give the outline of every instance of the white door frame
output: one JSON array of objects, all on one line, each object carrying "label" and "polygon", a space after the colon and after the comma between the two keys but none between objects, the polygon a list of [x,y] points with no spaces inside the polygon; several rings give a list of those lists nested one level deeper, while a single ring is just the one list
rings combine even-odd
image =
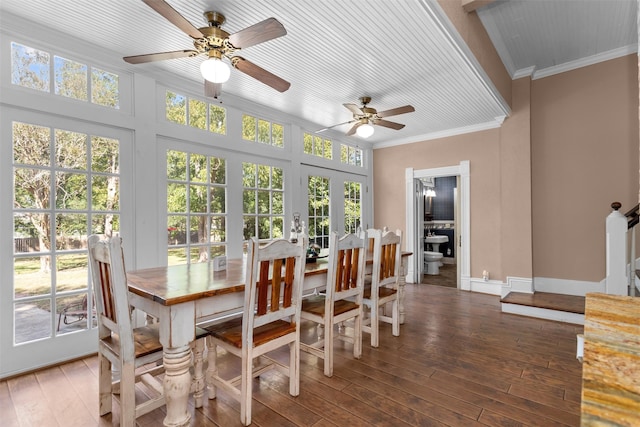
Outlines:
[{"label": "white door frame", "polygon": [[[459,165],[427,169],[416,170],[412,168],[406,168],[405,176],[406,180],[406,248],[414,253],[409,259],[407,275],[407,281],[411,283],[420,283],[416,263],[420,252],[420,240],[416,238],[418,236],[416,199],[414,195],[414,179],[430,177],[460,176],[459,196],[460,204],[460,212],[459,223],[455,228],[459,247],[457,248],[457,261],[460,271],[460,290],[470,290],[470,186],[469,160],[461,161]],[[420,223],[424,219],[420,218]]]}]

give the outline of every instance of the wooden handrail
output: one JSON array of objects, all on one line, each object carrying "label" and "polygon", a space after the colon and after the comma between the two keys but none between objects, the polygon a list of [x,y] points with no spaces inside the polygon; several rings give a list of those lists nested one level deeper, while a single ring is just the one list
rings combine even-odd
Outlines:
[{"label": "wooden handrail", "polygon": [[[627,222],[628,230],[632,228],[640,222],[640,203],[638,203],[630,210],[623,215],[627,218]],[[611,207],[616,211],[620,209],[622,205],[620,202],[612,202]]]}]

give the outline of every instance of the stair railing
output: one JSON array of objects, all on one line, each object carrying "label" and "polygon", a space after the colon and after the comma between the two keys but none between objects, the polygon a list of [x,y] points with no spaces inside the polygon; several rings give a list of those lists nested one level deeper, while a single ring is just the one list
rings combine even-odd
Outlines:
[{"label": "stair railing", "polygon": [[605,290],[606,294],[636,296],[636,286],[635,282],[636,272],[635,262],[636,258],[636,239],[635,226],[640,222],[640,203],[623,215],[619,210],[622,206],[620,202],[611,203],[612,210],[606,220],[606,269]]}]

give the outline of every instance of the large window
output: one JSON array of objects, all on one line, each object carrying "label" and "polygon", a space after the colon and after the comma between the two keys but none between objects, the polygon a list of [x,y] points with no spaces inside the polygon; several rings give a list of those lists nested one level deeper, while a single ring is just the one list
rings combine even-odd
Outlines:
[{"label": "large window", "polygon": [[303,152],[306,154],[312,155],[326,159],[332,159],[332,141],[328,139],[321,138],[320,136],[303,133]]},{"label": "large window", "polygon": [[168,265],[188,263],[205,262],[216,256],[226,255],[226,229],[227,219],[226,198],[227,184],[225,159],[180,151],[168,150],[167,155],[167,211]]},{"label": "large window", "polygon": [[53,55],[48,52],[11,42],[11,78],[12,84],[46,92],[52,92],[57,95],[108,107],[119,109],[119,102],[118,75],[106,71],[101,69],[58,56]]},{"label": "large window", "polygon": [[243,163],[243,238],[245,242],[252,237],[256,237],[261,240],[267,240],[284,237],[284,177],[282,168],[252,163]]},{"label": "large window", "polygon": [[284,144],[284,129],[282,125],[275,123],[249,115],[245,114],[242,119],[242,136],[244,140],[250,141],[254,141],[276,147],[282,148]]},{"label": "large window", "polygon": [[[118,140],[77,132],[18,122],[12,122],[14,183],[13,196],[14,247],[13,264],[14,344],[24,343],[95,326],[95,320],[91,314],[86,240],[88,235],[94,233],[110,236],[120,228],[120,149]],[[84,307],[85,317],[78,314]],[[67,316],[70,310],[77,314]]]},{"label": "large window", "polygon": [[226,134],[226,112],[225,108],[196,99],[187,97],[170,91],[166,91],[165,102],[165,111],[166,119],[171,122],[184,125],[203,130],[208,130],[213,133],[222,134]]},{"label": "large window", "polygon": [[362,149],[345,144],[341,144],[341,163],[351,165],[363,167],[363,163],[362,159],[363,155]]}]

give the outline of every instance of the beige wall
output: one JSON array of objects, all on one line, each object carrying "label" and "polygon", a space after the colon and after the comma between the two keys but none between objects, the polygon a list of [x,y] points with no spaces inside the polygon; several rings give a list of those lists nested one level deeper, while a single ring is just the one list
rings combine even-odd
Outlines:
[{"label": "beige wall", "polygon": [[405,168],[423,169],[458,165],[461,160],[470,160],[471,277],[480,277],[483,269],[490,271],[492,278],[505,280],[507,276],[548,278],[600,282],[605,274],[604,222],[613,200],[622,202],[624,211],[637,203],[638,185],[638,101],[636,57],[629,56],[538,80],[520,79],[512,83],[512,115],[497,129],[374,150],[374,226],[405,229]]},{"label": "beige wall", "polygon": [[624,212],[637,204],[638,184],[638,88],[636,55],[624,57],[533,81],[531,101],[532,161],[533,258],[535,276],[600,282],[605,276],[605,233],[604,222],[613,201],[622,202]]}]

